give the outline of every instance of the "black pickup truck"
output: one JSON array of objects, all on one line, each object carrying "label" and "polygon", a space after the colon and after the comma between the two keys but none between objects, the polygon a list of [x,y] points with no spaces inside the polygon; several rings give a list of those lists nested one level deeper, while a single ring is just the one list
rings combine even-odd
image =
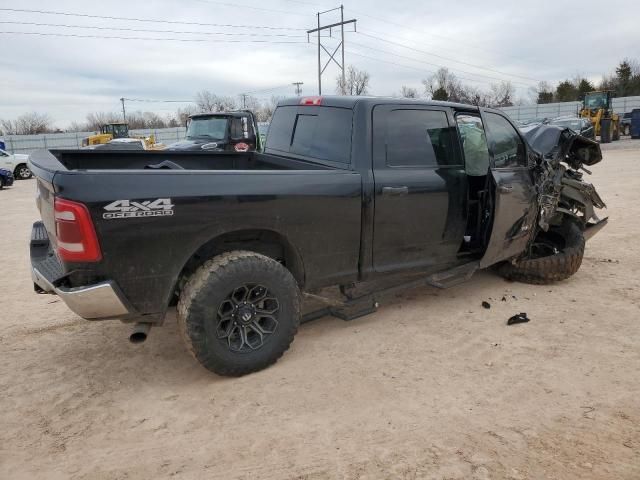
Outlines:
[{"label": "black pickup truck", "polygon": [[477,269],[497,265],[498,272],[514,280],[541,283],[565,279],[579,269],[586,239],[605,224],[593,211],[605,205],[578,171],[601,160],[599,145],[567,129],[543,125],[524,136],[501,111],[448,103],[360,97],[310,97],[281,101],[274,114],[263,153],[152,151],[43,151],[32,154],[29,165],[37,178],[37,203],[43,221],[34,223],[31,240],[32,273],[37,293],[57,293],[75,313],[87,319],[117,319],[136,323],[131,340],[144,340],[150,326],[161,324],[169,307],[177,304],[177,318],[188,348],[205,367],[223,375],[241,375],[272,365],[288,348],[300,323],[302,295],[317,296],[320,288],[339,285],[347,306],[357,288],[400,275],[415,275],[440,288],[469,277]]},{"label": "black pickup truck", "polygon": [[217,112],[194,114],[188,117],[186,135],[184,140],[168,145],[166,150],[195,151],[207,150],[212,151],[243,152],[260,150],[260,140],[256,118],[252,112],[248,110],[241,111]]}]

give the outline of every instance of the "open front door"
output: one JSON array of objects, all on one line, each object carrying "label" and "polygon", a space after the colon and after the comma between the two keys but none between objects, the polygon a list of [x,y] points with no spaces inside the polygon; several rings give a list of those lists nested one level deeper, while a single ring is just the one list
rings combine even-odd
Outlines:
[{"label": "open front door", "polygon": [[496,112],[484,111],[482,115],[486,130],[489,148],[492,158],[491,173],[495,186],[495,203],[492,230],[489,243],[480,264],[481,268],[488,266],[515,256],[524,251],[534,230],[534,225],[536,218],[536,196],[532,176],[527,164],[526,144],[515,127],[503,116]]}]

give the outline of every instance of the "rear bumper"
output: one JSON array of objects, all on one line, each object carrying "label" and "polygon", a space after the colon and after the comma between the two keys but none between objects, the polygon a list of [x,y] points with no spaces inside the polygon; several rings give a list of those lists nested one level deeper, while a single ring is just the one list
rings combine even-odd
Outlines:
[{"label": "rear bumper", "polygon": [[35,290],[40,293],[49,293],[58,295],[73,312],[88,320],[111,319],[126,319],[138,316],[118,287],[113,281],[107,280],[95,284],[72,287],[64,286],[65,282],[62,266],[52,251],[47,234],[42,222],[36,222],[33,227],[31,239],[31,256],[32,276]]},{"label": "rear bumper", "polygon": [[109,319],[123,319],[131,316],[132,312],[117,286],[111,280],[92,285],[72,288],[55,287],[36,267],[32,267],[32,277],[35,284],[45,293],[52,293],[57,295],[64,301],[68,308],[78,315],[88,320]]}]

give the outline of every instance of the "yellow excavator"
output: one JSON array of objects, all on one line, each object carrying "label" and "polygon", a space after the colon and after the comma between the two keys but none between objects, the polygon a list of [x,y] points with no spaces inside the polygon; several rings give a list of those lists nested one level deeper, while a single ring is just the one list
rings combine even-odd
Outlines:
[{"label": "yellow excavator", "polygon": [[579,115],[584,118],[588,118],[594,126],[595,135],[599,135],[602,143],[608,143],[612,141],[616,141],[620,139],[620,116],[613,112],[612,105],[613,92],[609,91],[595,91],[587,93],[584,97],[582,108]]},{"label": "yellow excavator", "polygon": [[100,133],[95,134],[83,139],[82,143],[83,147],[93,146],[108,143],[115,139],[128,138],[136,138],[144,141],[146,149],[154,149],[155,145],[155,138],[152,134],[148,137],[134,135],[130,137],[129,132],[128,123],[124,122],[112,122],[101,126]]}]

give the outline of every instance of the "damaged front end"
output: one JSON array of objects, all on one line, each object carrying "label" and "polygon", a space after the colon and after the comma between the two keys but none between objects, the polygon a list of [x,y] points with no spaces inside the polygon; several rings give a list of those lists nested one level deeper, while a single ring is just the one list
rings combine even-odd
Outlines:
[{"label": "damaged front end", "polygon": [[533,171],[538,195],[538,225],[541,230],[547,232],[551,226],[561,225],[565,216],[573,219],[584,231],[585,237],[589,238],[606,224],[608,218],[600,219],[594,210],[605,208],[605,204],[592,185],[583,180],[584,173],[592,174],[585,166],[594,165],[602,160],[602,154],[599,143],[581,136],[570,129],[548,125],[541,125],[524,134],[532,150],[529,161]]}]

